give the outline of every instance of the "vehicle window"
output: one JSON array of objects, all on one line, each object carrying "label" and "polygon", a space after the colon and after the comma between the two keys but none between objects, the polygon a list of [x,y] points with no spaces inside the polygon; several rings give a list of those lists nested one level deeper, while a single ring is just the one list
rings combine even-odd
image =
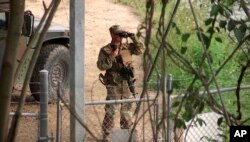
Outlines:
[{"label": "vehicle window", "polygon": [[0,12],[0,28],[1,30],[6,29],[6,17],[5,12]]}]

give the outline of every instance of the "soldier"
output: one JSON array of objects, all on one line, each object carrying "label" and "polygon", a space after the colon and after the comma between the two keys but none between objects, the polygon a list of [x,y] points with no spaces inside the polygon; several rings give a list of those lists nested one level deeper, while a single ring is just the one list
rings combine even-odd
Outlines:
[{"label": "soldier", "polygon": [[[144,44],[135,37],[134,33],[130,33],[125,31],[118,25],[114,25],[109,28],[111,39],[112,37],[111,43],[109,43],[105,46],[101,48],[99,54],[97,63],[97,67],[102,71],[106,71],[103,77],[102,82],[106,86],[107,90],[107,95],[106,100],[128,99],[133,97],[129,90],[129,86],[127,85],[127,81],[125,77],[127,72],[121,72],[122,68],[126,68],[133,72],[132,59],[132,55],[139,55],[143,53],[144,49]],[[103,120],[102,126],[103,134],[103,141],[110,141],[110,134],[111,130],[114,126],[114,117],[116,110],[117,105],[113,104],[105,104],[105,116]],[[120,110],[120,125],[121,129],[129,129],[133,125],[132,118],[132,111],[131,113],[132,103],[122,103]],[[122,38],[129,38],[133,41],[130,44],[128,41],[122,44]]]}]

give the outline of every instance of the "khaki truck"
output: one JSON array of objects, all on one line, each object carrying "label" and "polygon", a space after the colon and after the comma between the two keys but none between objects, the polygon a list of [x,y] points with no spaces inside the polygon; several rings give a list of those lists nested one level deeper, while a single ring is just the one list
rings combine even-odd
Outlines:
[{"label": "khaki truck", "polygon": [[[29,85],[32,96],[37,100],[39,100],[39,71],[43,69],[48,70],[49,74],[48,81],[49,79],[49,101],[55,101],[57,97],[57,90],[60,82],[63,87],[68,86],[69,72],[69,29],[60,25],[56,25],[52,23],[45,36],[43,42],[41,50],[34,69],[32,75]],[[39,19],[35,19],[31,11],[26,11],[24,15],[24,24],[21,37],[19,43],[18,51],[16,59],[16,70],[13,90],[17,90],[21,88],[23,84],[25,75],[27,71],[31,57],[35,49],[27,48],[27,45],[31,37],[39,23]],[[1,66],[5,47],[5,43],[7,36],[7,29],[10,12],[9,14],[9,0],[0,0],[0,64]]]}]

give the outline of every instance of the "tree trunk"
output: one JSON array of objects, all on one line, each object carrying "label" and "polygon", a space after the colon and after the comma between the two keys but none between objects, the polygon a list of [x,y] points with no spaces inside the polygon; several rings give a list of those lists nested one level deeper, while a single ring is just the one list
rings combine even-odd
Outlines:
[{"label": "tree trunk", "polygon": [[49,7],[47,9],[45,6],[45,13],[42,18],[34,35],[32,35],[31,40],[28,46],[28,48],[36,47],[35,52],[33,53],[31,61],[29,65],[28,70],[25,76],[25,79],[21,93],[21,99],[19,100],[19,104],[17,108],[16,112],[12,119],[11,125],[8,137],[8,142],[12,142],[16,141],[16,136],[18,132],[18,129],[23,106],[24,106],[25,100],[25,93],[28,88],[28,84],[30,80],[33,70],[42,46],[43,39],[48,29],[56,11],[61,1],[62,0],[55,0],[51,2]]},{"label": "tree trunk", "polygon": [[21,30],[23,22],[24,5],[24,0],[20,0],[18,1],[14,0],[10,0],[10,11],[11,9],[10,18],[10,22],[8,28],[8,36],[6,42],[6,46],[3,60],[1,76],[0,77],[0,107],[0,137],[0,141],[4,142],[5,141],[7,140],[7,134],[8,130],[9,118],[10,103],[11,95],[10,95],[13,85],[13,80],[15,69],[15,64],[18,44],[20,35],[21,35]]}]

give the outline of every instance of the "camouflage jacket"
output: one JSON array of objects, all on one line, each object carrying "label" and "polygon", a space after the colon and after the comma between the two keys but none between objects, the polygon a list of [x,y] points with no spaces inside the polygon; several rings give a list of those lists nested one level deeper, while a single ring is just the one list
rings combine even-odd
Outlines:
[{"label": "camouflage jacket", "polygon": [[[107,80],[111,80],[115,82],[118,82],[123,79],[122,78],[119,74],[120,63],[116,60],[118,59],[111,56],[112,50],[111,45],[110,43],[105,46],[101,48],[99,54],[97,62],[97,67],[102,71],[106,71],[105,77],[106,77],[110,78]],[[144,44],[136,39],[135,40],[134,38],[132,43],[123,43],[121,44],[119,53],[125,66],[133,67],[132,62],[132,55],[139,55],[143,53],[144,49]]]}]

